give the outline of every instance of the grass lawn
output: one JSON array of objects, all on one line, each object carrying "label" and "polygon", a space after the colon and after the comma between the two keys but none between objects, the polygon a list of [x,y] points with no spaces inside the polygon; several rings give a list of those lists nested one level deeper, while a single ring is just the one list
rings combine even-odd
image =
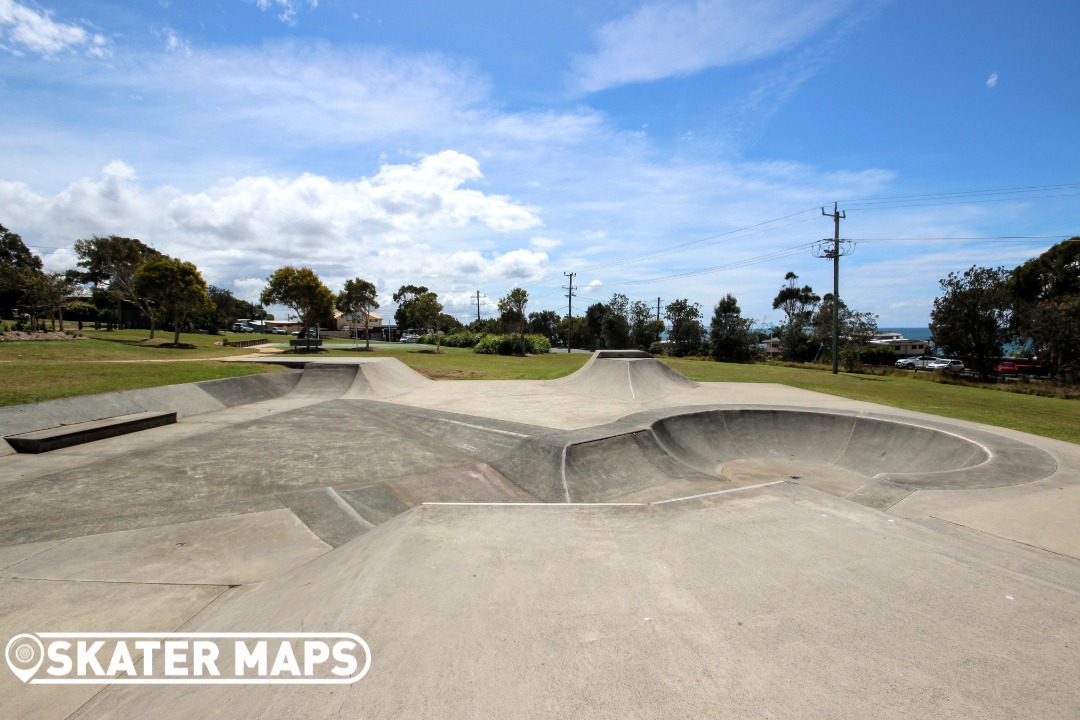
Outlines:
[{"label": "grass lawn", "polygon": [[[217,362],[223,357],[254,353],[258,350],[215,346],[222,336],[182,335],[181,340],[194,348],[166,348],[145,342],[146,331],[89,332],[93,339],[73,341],[0,343],[0,405],[11,405],[79,395],[281,371],[281,367],[257,364]],[[884,375],[832,374],[826,369],[757,364],[741,365],[689,359],[666,359],[672,368],[696,381],[776,383],[862,401],[1009,428],[1080,444],[1080,400],[1058,399],[934,382],[930,373],[892,373]],[[446,348],[438,355],[422,344],[372,343],[373,353],[353,348],[349,341],[327,340],[331,356],[394,357],[435,380],[505,379],[553,379],[573,372],[587,361],[590,355],[559,353],[529,357],[482,356],[466,349]],[[258,336],[230,334],[229,339],[251,339]],[[285,337],[269,336],[270,342],[285,342]],[[165,341],[172,341],[171,333],[158,333]]]},{"label": "grass lawn", "polygon": [[[196,346],[192,348],[165,347],[146,341],[147,330],[85,332],[91,338],[68,341],[29,341],[0,343],[0,406],[21,404],[82,395],[242,376],[266,372],[281,372],[280,367],[240,363],[221,363],[217,359],[256,352],[250,349],[216,346],[223,336],[183,334],[180,342]],[[172,334],[158,331],[158,339],[171,342]],[[229,339],[241,339],[239,334],[230,334]]]}]

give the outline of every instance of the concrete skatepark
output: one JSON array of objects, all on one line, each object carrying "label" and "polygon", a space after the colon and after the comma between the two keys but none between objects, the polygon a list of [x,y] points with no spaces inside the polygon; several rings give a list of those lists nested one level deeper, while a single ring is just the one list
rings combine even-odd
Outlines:
[{"label": "concrete skatepark", "polygon": [[250,360],[298,365],[296,371],[0,409],[0,433],[6,437],[73,423],[161,410],[179,414],[173,424],[38,454],[26,454],[0,443],[0,641],[24,632],[353,632],[371,647],[371,670],[356,684],[328,686],[162,685],[28,685],[0,670],[0,705],[8,717],[627,717],[1074,718],[1080,716],[1080,446],[771,384],[694,383],[641,353],[599,352],[577,373],[552,381],[430,381],[394,359],[267,356]]}]

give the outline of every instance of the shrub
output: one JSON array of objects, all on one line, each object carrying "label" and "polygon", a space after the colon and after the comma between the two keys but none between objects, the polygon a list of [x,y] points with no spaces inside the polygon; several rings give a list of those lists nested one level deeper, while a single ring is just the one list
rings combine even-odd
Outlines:
[{"label": "shrub", "polygon": [[550,353],[551,347],[551,342],[547,337],[537,334],[529,334],[524,337],[527,354],[541,355]]},{"label": "shrub", "polygon": [[[474,352],[484,354],[514,355],[520,353],[520,335],[485,335],[474,345]],[[524,335],[525,353],[537,355],[549,353],[551,348],[550,340],[542,335]]]},{"label": "shrub", "polygon": [[501,348],[507,336],[493,335],[485,335],[474,347],[474,352],[481,354],[510,354],[511,351],[503,352]]},{"label": "shrub", "polygon": [[484,335],[465,330],[460,332],[446,335],[442,338],[442,344],[449,347],[457,347],[462,348],[475,347]]}]

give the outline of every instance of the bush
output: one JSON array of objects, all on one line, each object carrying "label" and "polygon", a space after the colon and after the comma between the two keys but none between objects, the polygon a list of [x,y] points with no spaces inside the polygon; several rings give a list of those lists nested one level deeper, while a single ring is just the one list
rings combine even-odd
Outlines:
[{"label": "bush", "polygon": [[525,341],[526,353],[534,355],[541,355],[550,353],[551,345],[550,339],[542,335],[534,334],[528,334],[524,336]]},{"label": "bush", "polygon": [[510,340],[508,336],[496,335],[485,335],[474,347],[474,352],[481,354],[500,354],[507,355],[512,354],[513,350]]},{"label": "bush", "polygon": [[463,331],[446,335],[442,339],[442,344],[449,347],[457,347],[462,348],[475,347],[484,335],[465,330],[467,331]]},{"label": "bush", "polygon": [[[485,335],[474,345],[474,352],[484,354],[514,355],[520,353],[520,335]],[[525,353],[535,355],[546,354],[550,352],[551,346],[549,339],[541,335],[530,334],[524,336]]]}]

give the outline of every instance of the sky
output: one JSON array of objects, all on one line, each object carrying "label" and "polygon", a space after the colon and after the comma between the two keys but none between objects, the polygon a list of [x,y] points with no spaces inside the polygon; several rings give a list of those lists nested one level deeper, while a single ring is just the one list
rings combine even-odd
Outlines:
[{"label": "sky", "polygon": [[0,224],[19,234],[51,271],[75,267],[74,240],[100,235],[136,237],[167,254],[196,263],[207,282],[255,302],[273,270],[288,264],[311,267],[334,293],[355,276],[376,283],[384,316],[393,312],[392,293],[404,284],[425,285],[462,321],[489,316],[512,287],[529,291],[528,311],[567,311],[566,287],[573,272],[574,314],[617,293],[655,306],[683,298],[700,304],[706,324],[717,301],[730,292],[762,327],[782,321],[772,302],[790,270],[821,295],[832,291],[832,265],[814,245],[834,235],[833,207],[843,213],[839,295],[853,309],[877,314],[880,327],[925,327],[942,277],[974,265],[1012,268],[1080,230],[1080,75],[1074,49],[1080,14],[1076,0],[950,0],[592,0],[425,0],[0,0]]}]

